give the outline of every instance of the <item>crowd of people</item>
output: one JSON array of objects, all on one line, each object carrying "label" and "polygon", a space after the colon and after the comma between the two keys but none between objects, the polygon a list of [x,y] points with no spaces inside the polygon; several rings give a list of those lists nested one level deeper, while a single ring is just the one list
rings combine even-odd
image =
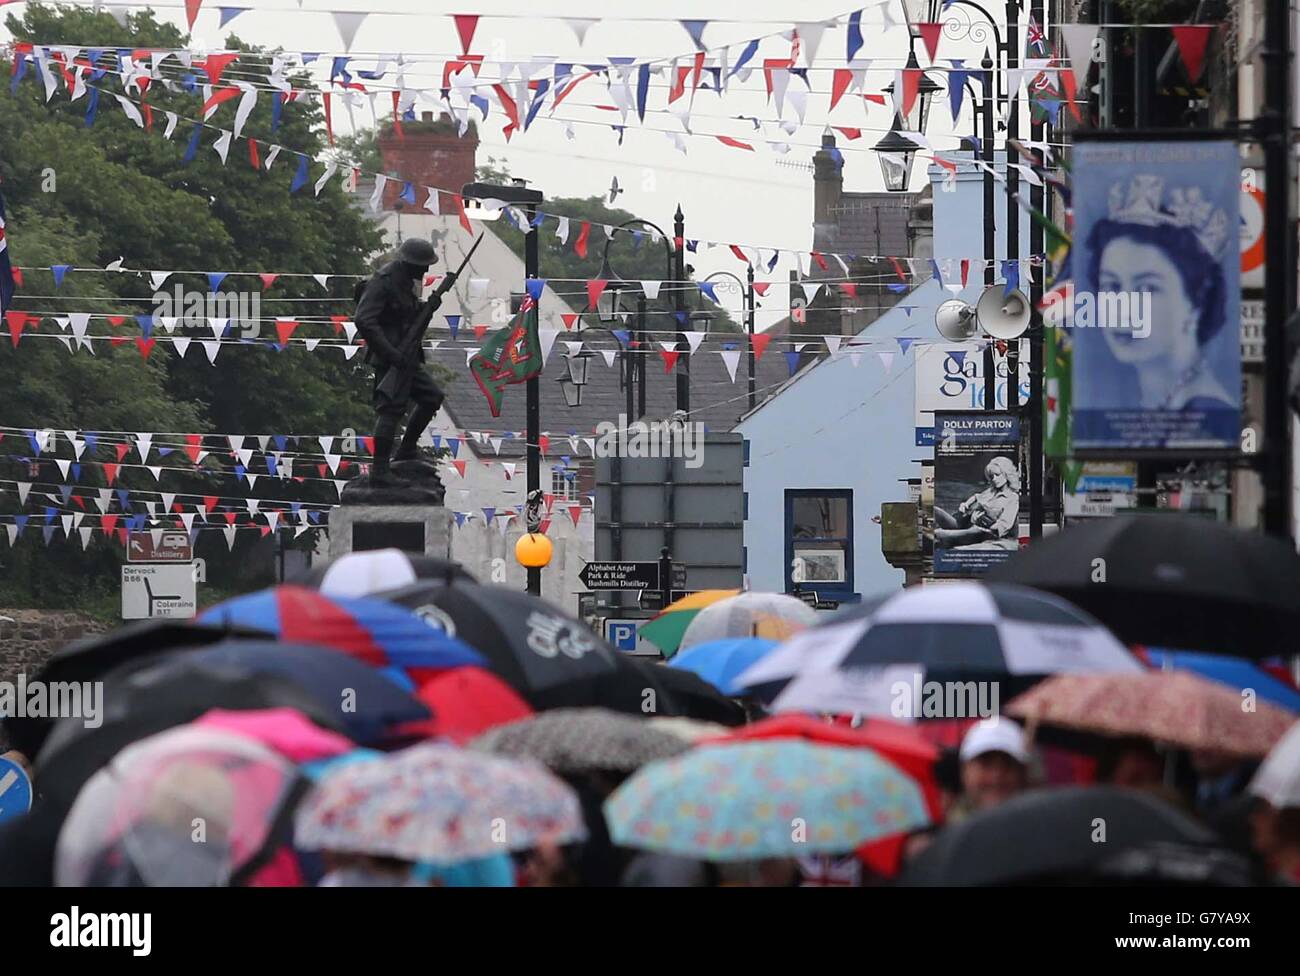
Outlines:
[{"label": "crowd of people", "polygon": [[[340,596],[305,587],[279,587],[214,608],[194,622],[150,624],[82,642],[58,653],[32,681],[80,678],[104,682],[105,712],[94,728],[75,718],[4,717],[3,761],[30,774],[35,801],[27,814],[0,821],[0,884],[272,886],[852,886],[896,884],[1069,883],[1300,884],[1300,694],[1282,669],[1257,673],[1281,689],[1279,703],[1216,717],[1191,731],[1098,733],[1019,700],[999,716],[903,721],[886,715],[783,708],[771,687],[746,686],[746,672],[798,638],[815,647],[827,628],[795,612],[781,621],[773,594],[722,594],[695,619],[740,632],[699,644],[689,640],[694,621],[672,640],[667,662],[629,662],[564,615],[526,596],[449,575],[403,603],[400,590]],[[1133,664],[1135,680],[1157,680],[1149,712],[1164,712],[1166,688],[1187,712],[1256,691]],[[506,617],[574,653],[538,654],[536,639],[470,627],[460,607],[501,599]],[[1263,745],[1242,745],[1235,725],[1247,726]],[[723,655],[737,656],[731,678],[720,677]],[[537,668],[569,668],[562,683]]]}]

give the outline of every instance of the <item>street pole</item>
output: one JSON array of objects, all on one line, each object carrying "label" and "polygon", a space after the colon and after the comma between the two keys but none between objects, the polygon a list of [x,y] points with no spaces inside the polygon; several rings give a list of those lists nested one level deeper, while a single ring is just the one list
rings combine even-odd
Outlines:
[{"label": "street pole", "polygon": [[[994,63],[987,48],[981,64],[983,87],[981,103],[982,131],[981,150],[986,167],[983,174],[984,183],[983,216],[984,283],[986,288],[991,287],[995,279],[994,257],[995,243],[995,189],[991,169],[993,162],[993,104],[997,99],[996,79],[993,71]],[[993,343],[986,339],[983,355],[984,389],[984,410],[989,411],[996,410],[996,367]]]},{"label": "street pole", "polygon": [[689,347],[685,334],[685,296],[684,292],[686,279],[685,264],[684,216],[679,203],[674,216],[674,232],[676,244],[676,257],[674,277],[674,307],[677,324],[676,347],[679,356],[676,368],[676,410],[689,414]]},{"label": "street pole", "polygon": [[[539,376],[535,375],[526,381],[527,498],[536,497],[533,493],[540,489],[540,398]],[[537,211],[536,204],[527,204],[524,209],[528,217],[529,228],[525,235],[525,272],[528,279],[537,278],[539,273],[538,231],[534,223]],[[541,567],[527,567],[527,592],[535,596],[541,596]],[[531,313],[535,323],[538,317],[536,307]],[[529,525],[529,532],[534,531],[534,527]]]},{"label": "street pole", "polygon": [[[1011,166],[1010,157],[1013,149],[1004,141],[1005,175],[1007,182],[1007,210],[1006,253],[1008,261],[1015,262],[1018,270],[1020,254],[1020,217],[1018,199],[1020,172]],[[1012,72],[1020,66],[1018,28],[1019,0],[1007,0],[1006,70],[1008,79],[1013,77]],[[1019,385],[1019,356],[1020,340],[1016,338],[1008,343],[1007,362],[1007,408],[1016,414],[1020,408]],[[1018,87],[1014,90],[1008,81],[1007,102],[1007,140],[1017,139],[1019,135]]]},{"label": "street pole", "polygon": [[638,379],[637,410],[636,419],[642,419],[646,412],[646,362],[645,335],[646,299],[643,290],[638,297],[637,321],[635,336],[637,353],[633,358],[634,365]]},{"label": "street pole", "polygon": [[1255,125],[1263,149],[1266,199],[1265,248],[1265,455],[1263,459],[1264,527],[1267,533],[1291,539],[1293,535],[1290,509],[1291,479],[1290,413],[1287,402],[1288,366],[1286,355],[1286,322],[1296,302],[1295,263],[1291,239],[1291,202],[1290,131],[1292,107],[1290,85],[1291,59],[1291,16],[1289,0],[1267,0],[1262,55],[1265,67],[1265,97]]},{"label": "street pole", "polygon": [[754,338],[755,332],[755,308],[754,269],[751,263],[747,269],[747,287],[746,291],[747,309],[747,330],[749,339],[748,348],[748,410],[752,412],[756,406],[755,367]]},{"label": "street pole", "polygon": [[[1044,415],[1042,397],[1044,374],[1044,337],[1042,319],[1039,309],[1044,290],[1045,259],[1030,267],[1030,306],[1032,310],[1031,329],[1029,334],[1030,352],[1028,419],[1029,423],[1029,476],[1030,538],[1041,538],[1044,518]],[[1044,250],[1044,230],[1038,221],[1030,221],[1030,252],[1035,255],[1042,255]],[[1041,183],[1035,183],[1030,190],[1031,206],[1045,216],[1046,192]],[[1045,138],[1045,124],[1031,116],[1031,141],[1040,144]],[[1032,0],[1032,15],[1040,27],[1045,23],[1045,0]],[[1040,164],[1043,160],[1043,153],[1035,147],[1034,156]]]}]

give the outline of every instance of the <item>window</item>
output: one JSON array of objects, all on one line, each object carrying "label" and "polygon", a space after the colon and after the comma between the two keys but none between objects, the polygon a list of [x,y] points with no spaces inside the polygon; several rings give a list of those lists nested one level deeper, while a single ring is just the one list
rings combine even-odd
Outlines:
[{"label": "window", "polygon": [[833,592],[852,592],[853,585],[852,491],[847,489],[799,489],[786,491],[786,562],[785,575],[787,592],[796,588]]},{"label": "window", "polygon": [[567,499],[576,495],[576,470],[566,468],[560,465],[552,467],[552,494],[558,499]]}]

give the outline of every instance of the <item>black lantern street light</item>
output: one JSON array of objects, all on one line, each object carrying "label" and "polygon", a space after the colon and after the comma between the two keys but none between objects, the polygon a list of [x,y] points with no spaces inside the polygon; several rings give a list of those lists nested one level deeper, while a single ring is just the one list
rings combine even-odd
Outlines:
[{"label": "black lantern street light", "polygon": [[902,119],[896,114],[894,123],[889,131],[873,148],[877,153],[886,190],[895,193],[907,191],[913,160],[920,146],[902,133]]}]

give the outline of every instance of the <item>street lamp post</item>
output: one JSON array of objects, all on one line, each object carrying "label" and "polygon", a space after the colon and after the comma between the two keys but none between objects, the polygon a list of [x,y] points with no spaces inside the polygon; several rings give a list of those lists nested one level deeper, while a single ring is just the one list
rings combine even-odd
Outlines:
[{"label": "street lamp post", "polygon": [[716,271],[706,276],[705,281],[709,281],[719,276],[725,276],[734,280],[741,292],[742,311],[749,342],[749,350],[747,360],[748,409],[752,411],[756,405],[755,372],[755,360],[753,348],[755,295],[754,290],[754,270],[752,263],[747,266],[746,280],[742,281],[736,274],[725,270]]},{"label": "street lamp post", "polygon": [[[527,230],[525,234],[525,276],[530,280],[539,276],[539,258],[538,235],[535,219],[538,209],[544,198],[540,191],[527,188],[524,180],[516,179],[510,186],[473,182],[462,186],[462,197],[466,200],[498,200],[506,204],[520,205],[527,217]],[[532,502],[540,493],[540,391],[538,375],[526,380],[526,440],[527,498]],[[537,596],[541,595],[541,566],[527,566],[527,592]],[[540,508],[530,503],[527,510],[528,533],[538,532],[540,526]],[[531,312],[535,325],[538,313],[535,307]]]},{"label": "street lamp post", "polygon": [[676,349],[679,355],[676,367],[676,408],[679,413],[689,414],[689,384],[690,350],[685,334],[685,296],[684,292],[686,277],[685,260],[684,216],[679,203],[674,216],[674,224],[676,265],[673,283],[674,301],[674,312],[677,323]]}]

